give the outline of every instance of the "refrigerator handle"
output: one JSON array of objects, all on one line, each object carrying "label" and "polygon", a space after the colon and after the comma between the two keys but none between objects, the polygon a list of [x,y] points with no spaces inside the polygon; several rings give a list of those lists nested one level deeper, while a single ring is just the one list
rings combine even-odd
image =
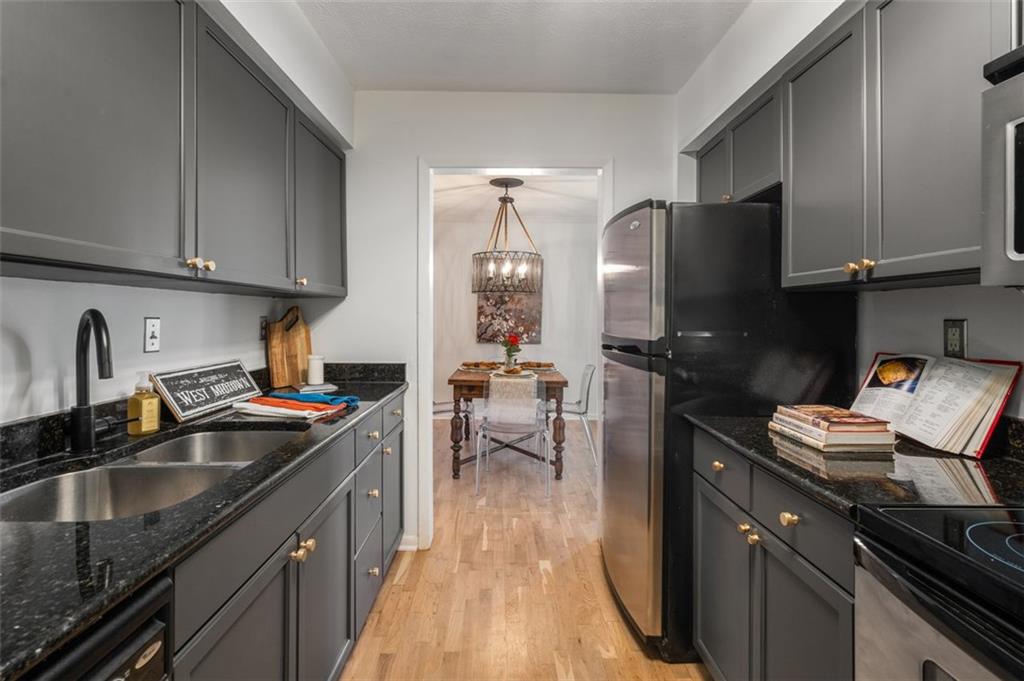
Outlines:
[{"label": "refrigerator handle", "polygon": [[622,352],[611,347],[605,346],[602,350],[602,355],[606,358],[619,364],[643,371],[655,373],[661,376],[666,376],[666,362],[664,358],[632,353]]}]

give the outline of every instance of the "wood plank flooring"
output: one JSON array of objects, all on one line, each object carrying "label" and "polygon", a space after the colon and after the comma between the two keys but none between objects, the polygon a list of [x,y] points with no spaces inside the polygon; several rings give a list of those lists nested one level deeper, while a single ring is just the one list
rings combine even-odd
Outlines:
[{"label": "wood plank flooring", "polygon": [[605,580],[601,565],[595,468],[579,422],[567,423],[565,478],[552,483],[552,497],[545,499],[541,464],[508,450],[493,455],[489,470],[482,471],[481,496],[474,496],[474,467],[464,467],[462,480],[451,480],[448,421],[434,420],[435,531],[431,550],[398,554],[341,679],[348,681],[378,680],[503,681],[619,679],[632,680],[707,679],[702,665],[671,665],[647,658],[624,624]]}]

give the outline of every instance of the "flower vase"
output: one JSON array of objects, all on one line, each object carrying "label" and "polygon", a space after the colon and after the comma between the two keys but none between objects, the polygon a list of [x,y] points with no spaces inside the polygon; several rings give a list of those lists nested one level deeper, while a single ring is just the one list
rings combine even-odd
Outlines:
[{"label": "flower vase", "polygon": [[515,367],[516,361],[514,355],[506,355],[504,365],[505,369],[511,369]]}]

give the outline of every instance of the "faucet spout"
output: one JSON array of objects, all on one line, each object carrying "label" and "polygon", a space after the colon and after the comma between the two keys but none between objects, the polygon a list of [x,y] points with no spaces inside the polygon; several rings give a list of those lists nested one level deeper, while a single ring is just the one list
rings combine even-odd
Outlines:
[{"label": "faucet spout", "polygon": [[88,359],[90,336],[95,336],[98,373],[99,379],[107,379],[113,377],[113,367],[109,331],[104,317],[100,311],[90,308],[83,313],[79,322],[76,339],[76,405],[71,408],[70,433],[70,448],[73,453],[84,453],[94,451],[96,442],[96,423],[94,410],[90,403],[89,388],[89,363]]}]

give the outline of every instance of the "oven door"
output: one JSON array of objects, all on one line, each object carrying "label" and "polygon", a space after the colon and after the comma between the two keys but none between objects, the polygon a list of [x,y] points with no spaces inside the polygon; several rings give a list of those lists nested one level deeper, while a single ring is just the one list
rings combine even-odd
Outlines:
[{"label": "oven door", "polygon": [[984,218],[981,281],[985,285],[1024,286],[1024,74],[1020,74],[989,89],[983,95],[983,176]]}]

